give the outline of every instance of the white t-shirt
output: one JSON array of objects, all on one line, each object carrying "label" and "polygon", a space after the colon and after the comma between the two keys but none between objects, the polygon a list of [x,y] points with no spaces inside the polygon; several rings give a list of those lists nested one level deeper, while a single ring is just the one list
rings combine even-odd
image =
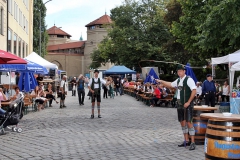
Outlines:
[{"label": "white t-shirt", "polygon": [[[192,92],[192,90],[197,88],[196,87],[194,80],[190,77],[188,77],[187,84],[191,90]],[[183,86],[183,82],[186,77],[186,74],[182,79],[181,77],[178,85],[177,85],[178,79],[177,79],[173,82],[171,84],[172,87],[177,88],[178,86],[179,84],[179,86]],[[180,91],[181,90],[177,89],[177,99],[180,99]]]},{"label": "white t-shirt", "polygon": [[[99,87],[98,78],[95,78],[94,76],[94,83],[95,81],[94,85],[94,89],[96,89],[101,88],[101,84],[104,84],[105,86],[106,82],[106,81],[101,78],[100,79],[100,85]],[[93,78],[91,78],[88,85],[89,86],[91,87],[92,83],[92,80]]]},{"label": "white t-shirt", "polygon": [[[62,80],[60,85],[60,89],[62,87],[63,89],[65,84],[65,90],[63,91],[67,91],[67,82],[66,82],[63,80]],[[59,92],[61,92],[60,90]]]},{"label": "white t-shirt", "polygon": [[200,95],[202,94],[202,88],[203,87],[199,86],[197,87],[196,88],[196,96],[197,94]]},{"label": "white t-shirt", "polygon": [[229,95],[229,90],[227,89],[229,89],[227,84],[226,88],[223,84],[222,89],[223,89],[222,94],[223,95]]}]

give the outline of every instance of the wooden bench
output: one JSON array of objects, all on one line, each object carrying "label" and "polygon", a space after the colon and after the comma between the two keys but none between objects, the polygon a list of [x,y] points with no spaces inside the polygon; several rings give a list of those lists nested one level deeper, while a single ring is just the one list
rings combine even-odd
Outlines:
[{"label": "wooden bench", "polygon": [[[174,94],[168,94],[167,97],[159,99],[160,101],[164,101],[168,102],[166,106],[166,102],[165,105],[167,108],[170,102],[172,104]],[[160,102],[160,104],[161,104],[161,103]]]}]

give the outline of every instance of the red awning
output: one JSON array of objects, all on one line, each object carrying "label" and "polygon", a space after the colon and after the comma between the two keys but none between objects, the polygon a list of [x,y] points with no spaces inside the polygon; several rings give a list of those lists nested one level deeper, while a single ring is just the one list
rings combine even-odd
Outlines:
[{"label": "red awning", "polygon": [[27,64],[27,62],[23,59],[17,56],[5,51],[1,50],[0,51],[0,64]]}]

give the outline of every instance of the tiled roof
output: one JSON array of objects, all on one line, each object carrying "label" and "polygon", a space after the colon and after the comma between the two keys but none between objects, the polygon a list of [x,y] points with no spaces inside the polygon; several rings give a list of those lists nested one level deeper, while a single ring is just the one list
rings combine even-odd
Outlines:
[{"label": "tiled roof", "polygon": [[95,25],[109,24],[113,22],[112,21],[110,17],[111,16],[109,16],[105,14],[106,15],[104,15],[97,19],[91,22],[84,27],[87,27]]},{"label": "tiled roof", "polygon": [[47,31],[48,35],[63,35],[71,37],[71,35],[62,30],[54,25],[54,26],[48,29]]},{"label": "tiled roof", "polygon": [[77,42],[73,42],[61,44],[55,45],[51,45],[47,47],[47,51],[52,51],[66,49],[80,48],[81,47],[85,44],[85,41],[79,41]]}]

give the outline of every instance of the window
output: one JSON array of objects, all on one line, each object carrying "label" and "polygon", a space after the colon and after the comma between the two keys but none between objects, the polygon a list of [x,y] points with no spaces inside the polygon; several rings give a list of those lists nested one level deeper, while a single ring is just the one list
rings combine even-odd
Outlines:
[{"label": "window", "polygon": [[22,42],[21,38],[18,38],[19,42],[18,40],[18,56],[21,57],[22,57],[21,52],[21,46],[22,48],[21,43]]},{"label": "window", "polygon": [[3,14],[4,16],[3,8],[0,8],[0,34],[4,35],[3,34],[3,23],[4,25],[3,20]]},{"label": "window", "polygon": [[26,32],[28,35],[28,21],[26,19],[26,25],[25,23],[26,28]]},{"label": "window", "polygon": [[26,28],[25,25],[26,20],[24,14],[23,17],[23,22],[22,20],[23,23],[22,25],[24,32]]},{"label": "window", "polygon": [[25,43],[26,42],[22,41],[22,53],[23,57],[22,58],[26,57],[25,56]]},{"label": "window", "polygon": [[29,5],[28,7],[29,3],[29,0],[26,0],[26,7],[28,11]]},{"label": "window", "polygon": [[19,25],[22,26],[22,13],[19,7]]},{"label": "window", "polygon": [[8,52],[9,52],[13,51],[11,49],[12,44],[11,46],[12,40],[12,33],[11,29],[8,29],[8,45],[7,43],[8,48]]},{"label": "window", "polygon": [[12,14],[13,14],[12,5],[12,0],[8,0],[8,12]]},{"label": "window", "polygon": [[19,37],[15,34],[14,33],[13,41],[14,45],[13,43],[13,52],[16,56],[17,54],[17,37]]},{"label": "window", "polygon": [[91,30],[95,29],[95,26],[91,26],[90,25],[89,30]]},{"label": "window", "polygon": [[18,17],[19,19],[18,14],[18,4],[17,6],[16,2],[14,2],[14,17],[17,22],[18,22]]},{"label": "window", "polygon": [[28,54],[28,44],[26,42],[26,57]]}]

